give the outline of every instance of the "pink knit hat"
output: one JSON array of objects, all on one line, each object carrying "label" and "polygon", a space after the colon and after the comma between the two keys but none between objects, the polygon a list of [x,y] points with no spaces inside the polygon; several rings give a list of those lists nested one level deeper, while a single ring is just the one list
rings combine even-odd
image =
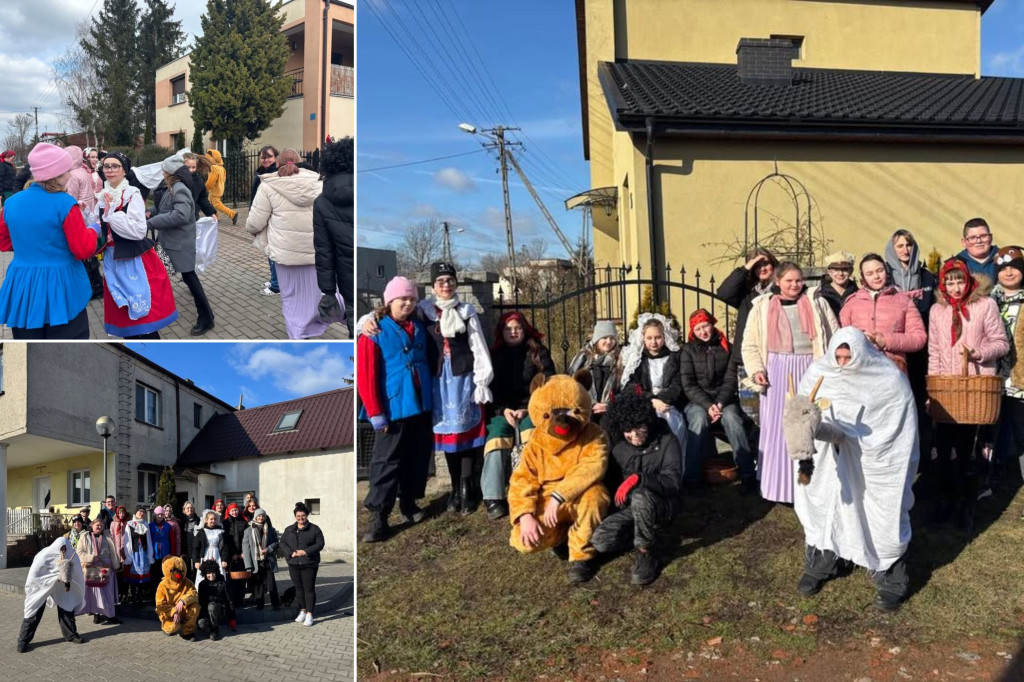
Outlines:
[{"label": "pink knit hat", "polygon": [[411,280],[401,276],[397,276],[390,280],[384,289],[384,301],[385,305],[389,305],[394,299],[404,297],[411,297],[418,300],[417,287]]},{"label": "pink knit hat", "polygon": [[48,143],[39,143],[28,153],[28,160],[32,176],[37,182],[43,182],[57,177],[71,170],[74,165],[66,150]]},{"label": "pink knit hat", "polygon": [[71,157],[73,164],[72,169],[76,168],[83,163],[83,152],[80,147],[72,145],[65,148],[66,153]]}]

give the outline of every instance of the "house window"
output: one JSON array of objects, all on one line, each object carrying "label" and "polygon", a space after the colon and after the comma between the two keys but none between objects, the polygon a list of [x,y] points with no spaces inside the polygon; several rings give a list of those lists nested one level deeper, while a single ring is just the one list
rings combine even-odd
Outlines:
[{"label": "house window", "polygon": [[137,381],[136,388],[136,419],[143,422],[156,426],[160,425],[159,415],[160,409],[160,392],[153,389]]},{"label": "house window", "polygon": [[88,469],[81,469],[69,471],[69,493],[68,498],[71,505],[84,505],[90,503],[90,490],[91,484],[90,477],[90,473]]},{"label": "house window", "polygon": [[274,432],[286,431],[295,429],[298,420],[303,410],[298,410],[296,411],[288,412],[283,415],[274,429]]},{"label": "house window", "polygon": [[222,498],[226,506],[233,503],[237,504],[241,510],[245,510],[243,506],[245,498],[246,492],[227,492],[223,493]]},{"label": "house window", "polygon": [[310,516],[320,514],[320,498],[309,498],[304,500],[305,505],[309,511]]},{"label": "house window", "polygon": [[171,80],[172,92],[172,104],[178,104],[186,101],[185,90],[185,78],[184,75]]},{"label": "house window", "polygon": [[205,505],[204,509],[212,509],[215,501],[215,497],[211,495],[205,495]]},{"label": "house window", "polygon": [[157,473],[146,471],[137,471],[137,479],[138,503],[143,505],[155,503],[157,491],[158,479]]},{"label": "house window", "polygon": [[194,404],[194,410],[193,414],[194,420],[194,427],[198,429],[202,428],[202,405],[198,404]]},{"label": "house window", "polygon": [[377,277],[381,277],[381,278],[385,276],[385,266],[383,265],[378,265],[377,268]]}]

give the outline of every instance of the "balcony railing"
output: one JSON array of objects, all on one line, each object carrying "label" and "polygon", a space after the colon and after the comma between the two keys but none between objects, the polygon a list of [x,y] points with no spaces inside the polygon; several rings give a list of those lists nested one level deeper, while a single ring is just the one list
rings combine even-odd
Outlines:
[{"label": "balcony railing", "polygon": [[354,68],[345,66],[335,65],[331,65],[331,75],[330,94],[334,95],[351,97],[355,97],[354,76]]},{"label": "balcony railing", "polygon": [[284,75],[292,78],[292,87],[288,98],[302,97],[303,93],[303,67],[286,72]]},{"label": "balcony railing", "polygon": [[70,520],[74,518],[75,514],[65,514],[44,512],[40,513],[34,513],[32,507],[19,507],[12,509],[6,507],[7,521],[7,535],[28,535],[35,532],[61,529],[70,526]]}]

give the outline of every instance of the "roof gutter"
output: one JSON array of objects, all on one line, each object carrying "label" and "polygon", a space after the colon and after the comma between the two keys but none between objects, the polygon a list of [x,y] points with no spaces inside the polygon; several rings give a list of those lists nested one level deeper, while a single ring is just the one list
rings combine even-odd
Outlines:
[{"label": "roof gutter", "polygon": [[[645,156],[646,202],[649,225],[648,233],[650,241],[649,251],[650,259],[651,277],[655,279],[655,273],[660,271],[657,265],[657,246],[659,239],[656,229],[654,213],[653,160],[653,151],[655,138],[654,117],[646,117],[645,121],[646,135]],[[659,287],[653,287],[654,304],[660,303],[660,294]]]}]

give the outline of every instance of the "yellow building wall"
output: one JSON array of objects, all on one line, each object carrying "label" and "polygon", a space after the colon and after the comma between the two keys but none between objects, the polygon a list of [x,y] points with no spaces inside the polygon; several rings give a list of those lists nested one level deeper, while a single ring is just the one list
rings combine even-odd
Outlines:
[{"label": "yellow building wall", "polygon": [[304,149],[303,144],[303,98],[292,98],[285,101],[281,116],[274,120],[270,127],[264,131],[259,139],[251,143],[250,148],[256,149],[268,144],[275,146],[279,150],[290,148],[300,150]]},{"label": "yellow building wall", "polygon": [[[991,146],[945,146],[825,144],[713,143],[678,140],[658,142],[655,151],[656,217],[664,228],[663,261],[671,264],[675,272],[684,263],[691,278],[699,267],[705,288],[710,274],[719,282],[740,260],[713,265],[726,253],[737,252],[743,239],[747,195],[756,183],[771,172],[777,158],[780,171],[802,181],[817,205],[816,217],[830,242],[829,251],[841,249],[860,255],[872,251],[883,253],[887,240],[896,229],[910,229],[921,245],[922,258],[935,247],[944,258],[961,250],[962,223],[976,215],[988,219],[998,245],[1019,242],[1018,220],[1024,213],[1024,150]],[[632,209],[620,186],[619,215],[620,237],[617,241],[595,230],[595,254],[598,264],[642,261],[647,269],[650,258],[643,239],[647,232],[646,208],[639,184],[635,185]],[[779,187],[767,186],[760,201],[761,230],[772,229],[773,215],[790,224],[795,218],[791,202]],[[616,168],[629,169],[632,180],[642,169],[642,157],[630,159],[616,153]]]},{"label": "yellow building wall", "polygon": [[[34,506],[33,493],[33,484],[35,477],[50,476],[51,494],[50,505],[54,507],[57,513],[76,513],[84,506],[90,506],[90,519],[99,512],[103,498],[103,466],[102,453],[92,453],[83,455],[26,467],[8,469],[7,499],[7,507],[25,507]],[[88,468],[90,472],[90,505],[68,505],[68,471]],[[108,490],[113,495],[115,474],[114,467],[114,453],[108,452]]]},{"label": "yellow building wall", "polygon": [[352,97],[332,96],[328,100],[328,134],[335,138],[353,136],[355,131],[355,102]]},{"label": "yellow building wall", "polygon": [[980,73],[980,12],[974,3],[876,2],[781,0],[646,0],[626,3],[620,28],[624,26],[626,35],[618,38],[619,58],[736,63],[736,47],[741,37],[767,38],[771,35],[805,35],[803,58],[794,64],[808,67],[974,74]]}]

